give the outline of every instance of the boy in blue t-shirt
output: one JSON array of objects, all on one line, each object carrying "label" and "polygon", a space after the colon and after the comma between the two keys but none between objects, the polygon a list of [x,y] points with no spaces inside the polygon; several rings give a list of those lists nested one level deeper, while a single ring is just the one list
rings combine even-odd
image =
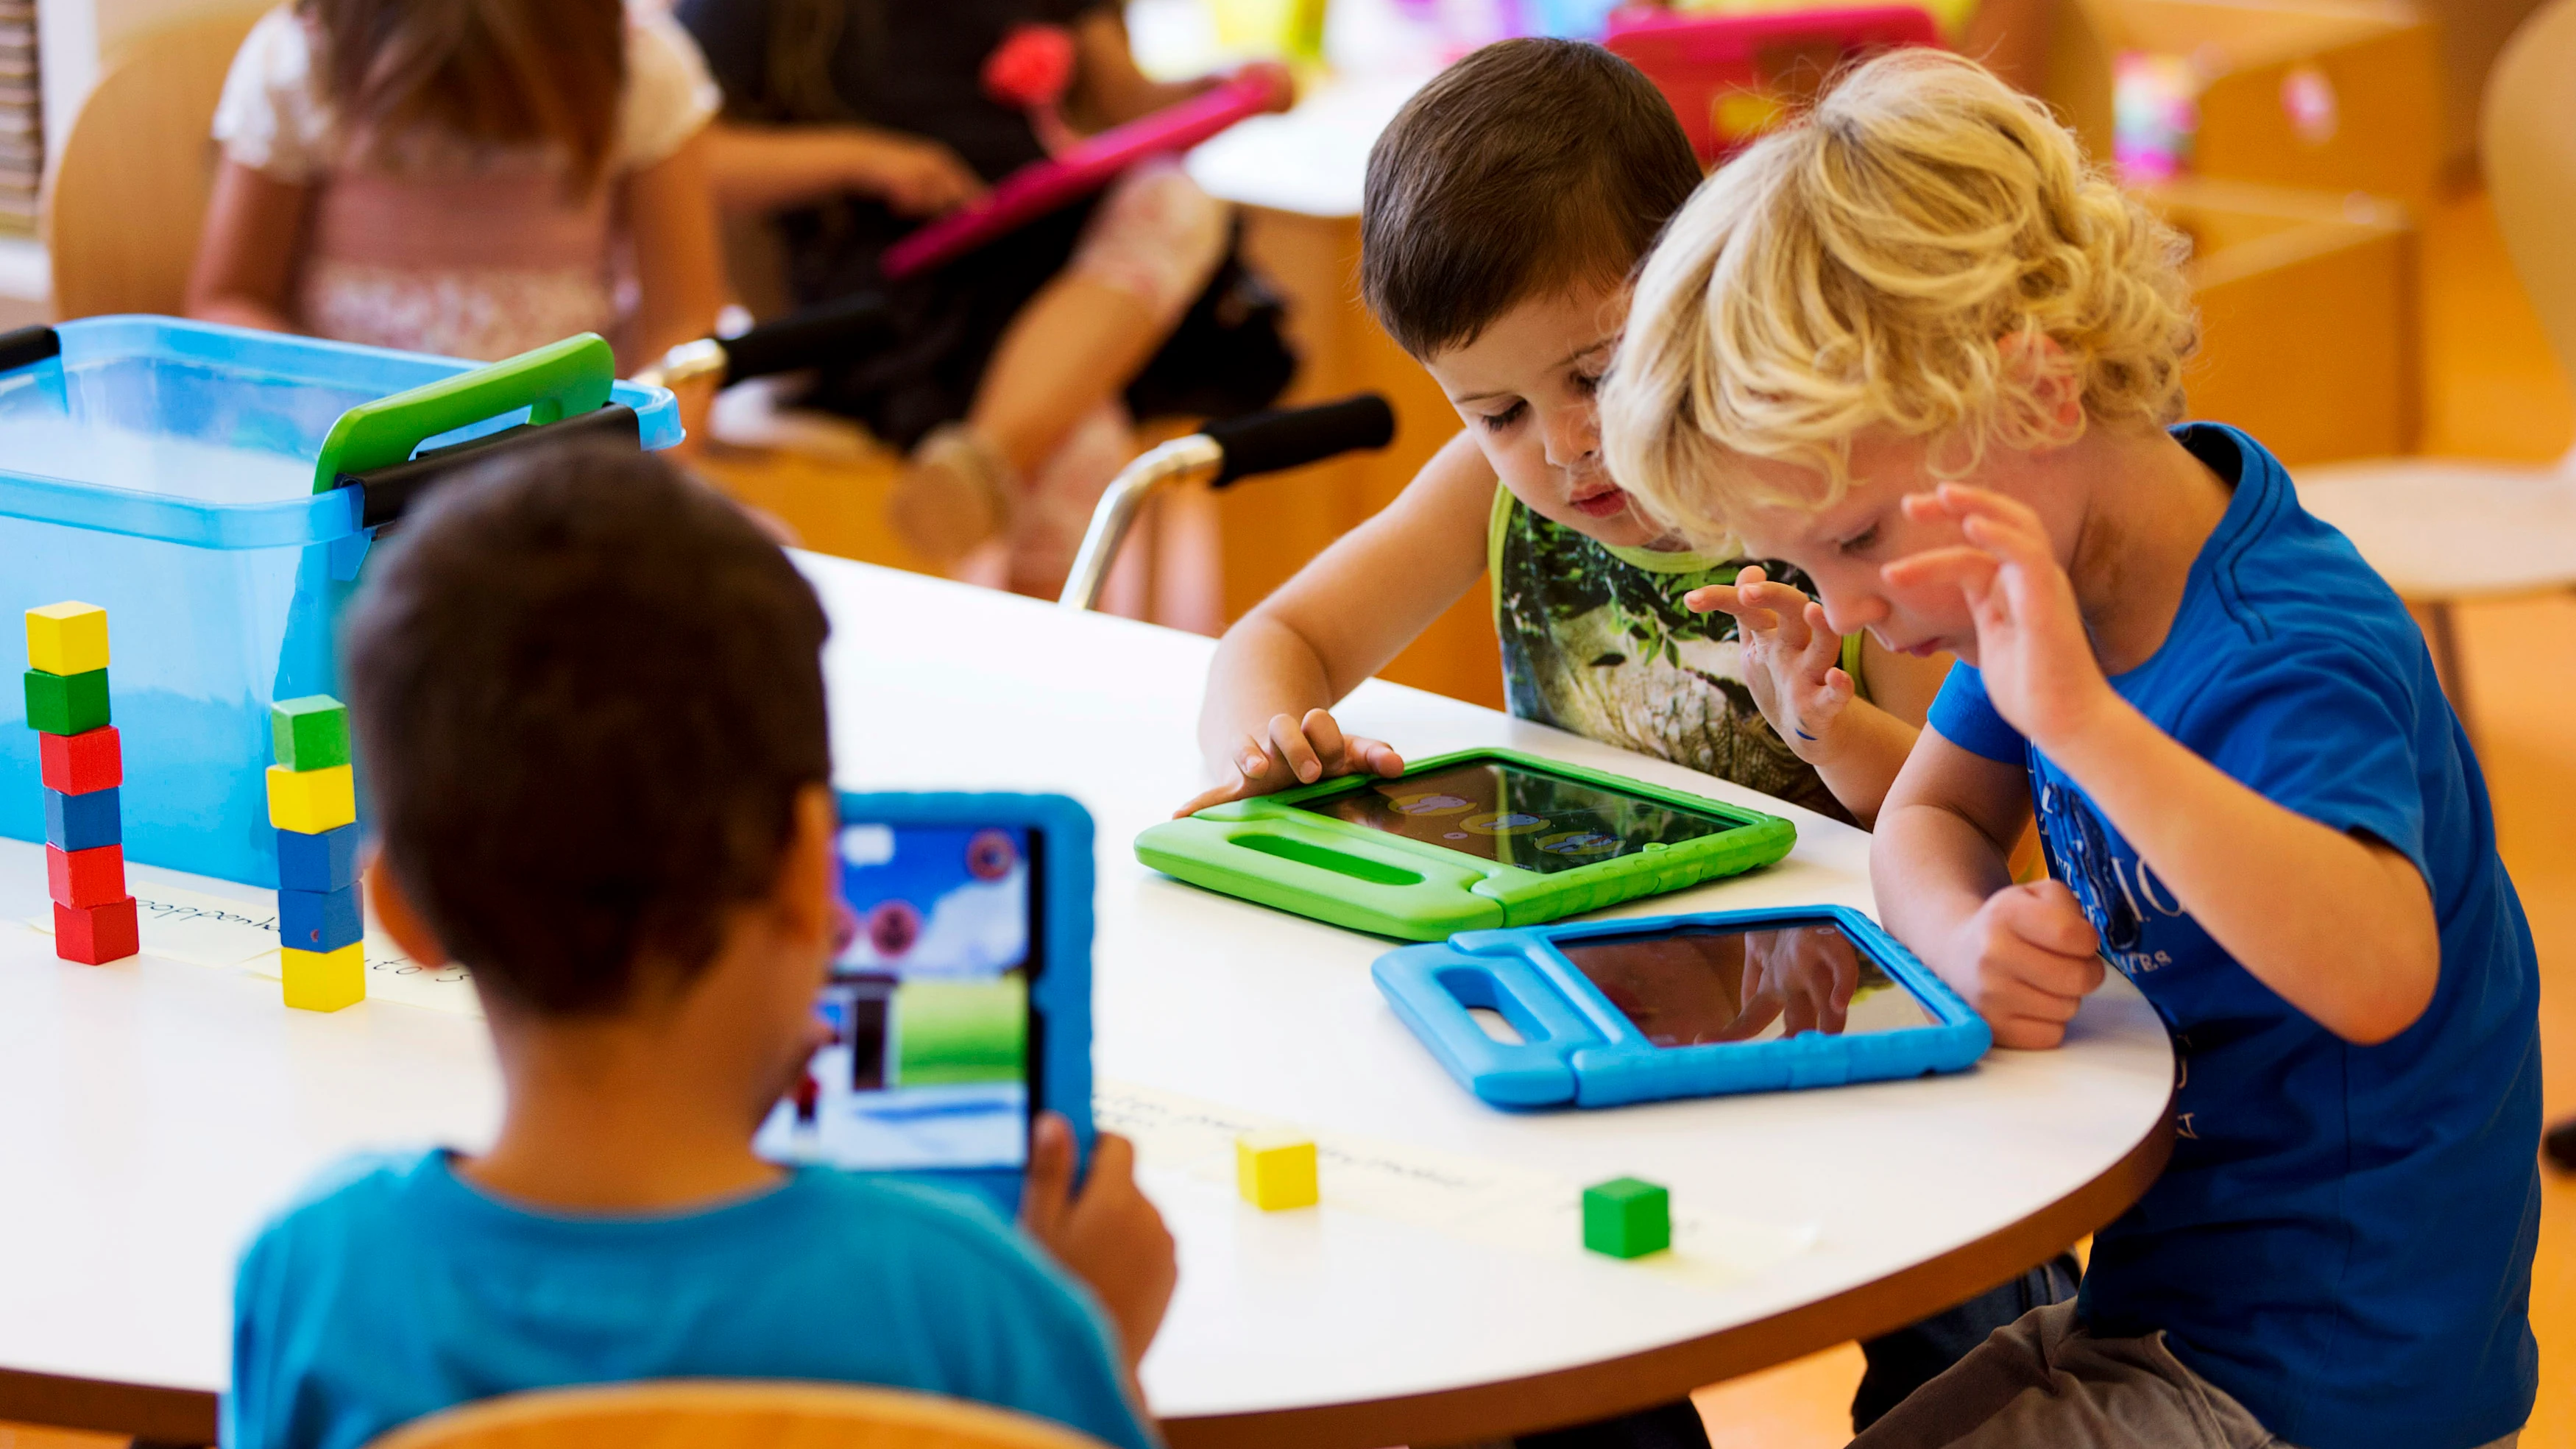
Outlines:
[{"label": "boy in blue t-shirt", "polygon": [[408,1420],[471,1399],[552,1386],[676,1377],[820,1380],[886,1385],[983,1401],[1055,1420],[1127,1449],[1152,1445],[1131,1376],[1175,1283],[1171,1239],[1132,1182],[1130,1148],[1104,1135],[1079,1197],[1067,1124],[1047,1117],[1034,1140],[1024,1214],[1046,1252],[964,1199],[825,1168],[780,1169],[752,1154],[753,1132],[815,1047],[814,1000],[836,949],[835,818],[819,652],[828,626],[813,592],[777,547],[733,507],[653,457],[573,448],[527,454],[448,485],[374,561],[344,638],[351,713],[382,840],[368,880],[385,927],[414,958],[470,964],[503,1075],[506,1111],[490,1149],[365,1158],[346,1164],[261,1233],[241,1262],[224,1441],[234,1449],[351,1449]]},{"label": "boy in blue t-shirt", "polygon": [[[1855,1445],[2454,1449],[2513,1442],[2535,1399],[2538,1360],[2527,1312],[2538,1212],[2537,970],[2531,937],[2497,851],[2484,780],[2403,605],[2339,534],[2304,512],[2282,466],[2245,434],[2212,425],[2171,427],[2194,334],[2176,236],[2096,174],[2045,110],[1961,58],[1916,50],[1872,60],[1712,178],[1675,219],[1646,267],[1602,408],[1612,470],[1654,510],[1804,568],[1835,631],[1868,628],[1892,648],[1960,656],[1877,822],[1872,881],[1888,926],[1983,1013],[2004,1048],[2055,1047],[2110,963],[2168,1022],[2179,1061],[2171,1164],[2137,1204],[2099,1233],[2078,1301],[2029,1313],[1902,1404]],[[2015,885],[2005,855],[2036,809],[2052,878]]]}]

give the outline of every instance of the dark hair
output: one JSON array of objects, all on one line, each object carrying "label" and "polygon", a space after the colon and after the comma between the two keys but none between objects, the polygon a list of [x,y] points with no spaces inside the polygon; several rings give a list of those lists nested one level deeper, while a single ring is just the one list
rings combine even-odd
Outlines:
[{"label": "dark hair", "polygon": [[355,739],[388,869],[444,947],[473,970],[485,991],[542,1016],[601,1014],[622,1006],[648,960],[689,978],[715,957],[730,910],[769,893],[795,828],[795,797],[830,775],[820,649],[829,627],[813,591],[776,546],[735,506],[652,455],[570,444],[496,460],[440,489],[375,556],[344,628],[345,675]]},{"label": "dark hair", "polygon": [[343,125],[369,139],[377,161],[401,160],[403,138],[424,130],[470,144],[501,147],[548,143],[561,147],[569,163],[567,179],[579,191],[599,181],[612,151],[626,71],[626,21],[621,0],[299,0],[298,13],[319,27],[323,44],[317,68]]},{"label": "dark hair", "polygon": [[1696,155],[1667,102],[1643,73],[1597,44],[1549,39],[1515,39],[1484,46],[1445,70],[1408,101],[1370,151],[1362,212],[1362,290],[1368,306],[1396,341],[1417,358],[1470,343],[1507,310],[1532,296],[1587,280],[1613,283],[1624,279],[1701,179]]}]

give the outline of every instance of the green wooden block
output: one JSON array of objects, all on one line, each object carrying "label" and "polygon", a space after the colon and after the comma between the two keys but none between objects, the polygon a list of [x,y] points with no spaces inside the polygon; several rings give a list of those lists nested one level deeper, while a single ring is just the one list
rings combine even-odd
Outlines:
[{"label": "green wooden block", "polygon": [[350,742],[346,707],[331,696],[317,695],[276,702],[272,707],[272,729],[276,763],[290,771],[299,773],[336,767],[351,762]]},{"label": "green wooden block", "polygon": [[1670,1242],[1669,1194],[1664,1187],[1632,1178],[1619,1178],[1587,1188],[1583,1195],[1583,1226],[1585,1246],[1590,1250],[1629,1260],[1669,1248]]},{"label": "green wooden block", "polygon": [[73,675],[57,675],[29,669],[24,675],[27,722],[31,728],[46,734],[77,735],[111,723],[107,670],[100,669]]}]

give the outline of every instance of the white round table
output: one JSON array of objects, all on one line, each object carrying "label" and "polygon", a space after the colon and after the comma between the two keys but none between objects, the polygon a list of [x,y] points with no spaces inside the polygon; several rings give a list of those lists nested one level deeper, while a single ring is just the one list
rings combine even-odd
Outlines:
[{"label": "white round table", "polygon": [[[1145,1182],[1180,1242],[1182,1286],[1142,1377],[1174,1446],[1453,1444],[1601,1416],[1904,1323],[2006,1278],[2109,1220],[2145,1190],[2167,1155],[2173,1058],[2154,1012],[2117,975],[2083,1007],[2062,1050],[1997,1054],[1957,1077],[1589,1112],[1503,1114],[1462,1092],[1389,1014],[1367,973],[1387,943],[1199,891],[1142,869],[1128,842],[1200,785],[1192,729],[1210,641],[833,559],[800,556],[835,621],[828,656],[837,776],[848,787],[1062,790],[1098,819],[1097,1068],[1105,1117],[1161,1113],[1167,1127],[1142,1131]],[[313,1171],[359,1146],[487,1141],[500,1099],[479,1021],[380,999],[328,1016],[284,1010],[273,980],[148,956],[96,969],[54,961],[47,938],[14,923],[45,910],[40,851],[0,845],[0,1416],[207,1443],[227,1369],[232,1263],[246,1236]],[[1501,743],[1791,815],[1801,839],[1785,863],[1755,875],[1624,908],[1622,915],[1824,902],[1870,906],[1863,834],[1706,777],[1397,685],[1369,683],[1348,702],[1343,718],[1416,754]],[[1326,1147],[1324,1206],[1267,1216],[1238,1201],[1208,1147],[1234,1119],[1300,1126]],[[1579,1185],[1626,1174],[1668,1184],[1688,1251],[1630,1264],[1582,1252],[1569,1225]],[[136,867],[135,879],[256,902],[263,893]]]}]

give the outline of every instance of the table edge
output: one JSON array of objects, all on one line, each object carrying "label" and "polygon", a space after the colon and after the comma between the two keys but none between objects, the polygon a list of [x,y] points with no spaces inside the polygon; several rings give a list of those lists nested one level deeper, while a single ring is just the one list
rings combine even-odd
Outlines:
[{"label": "table edge", "polygon": [[93,1379],[0,1367],[0,1419],[50,1427],[134,1435],[138,1444],[214,1446],[218,1438],[219,1395],[211,1391]]},{"label": "table edge", "polygon": [[1440,1445],[1474,1443],[1592,1421],[1675,1401],[1699,1387],[1765,1369],[1842,1343],[1875,1336],[1941,1311],[2037,1265],[2120,1216],[2150,1188],[2171,1158],[2176,1087],[2149,1130],[2120,1160],[2062,1198],[1947,1253],[1795,1308],[1686,1341],[1598,1362],[1516,1378],[1376,1400],[1166,1419],[1160,1423],[1170,1449],[1316,1449],[1320,1446]]}]

